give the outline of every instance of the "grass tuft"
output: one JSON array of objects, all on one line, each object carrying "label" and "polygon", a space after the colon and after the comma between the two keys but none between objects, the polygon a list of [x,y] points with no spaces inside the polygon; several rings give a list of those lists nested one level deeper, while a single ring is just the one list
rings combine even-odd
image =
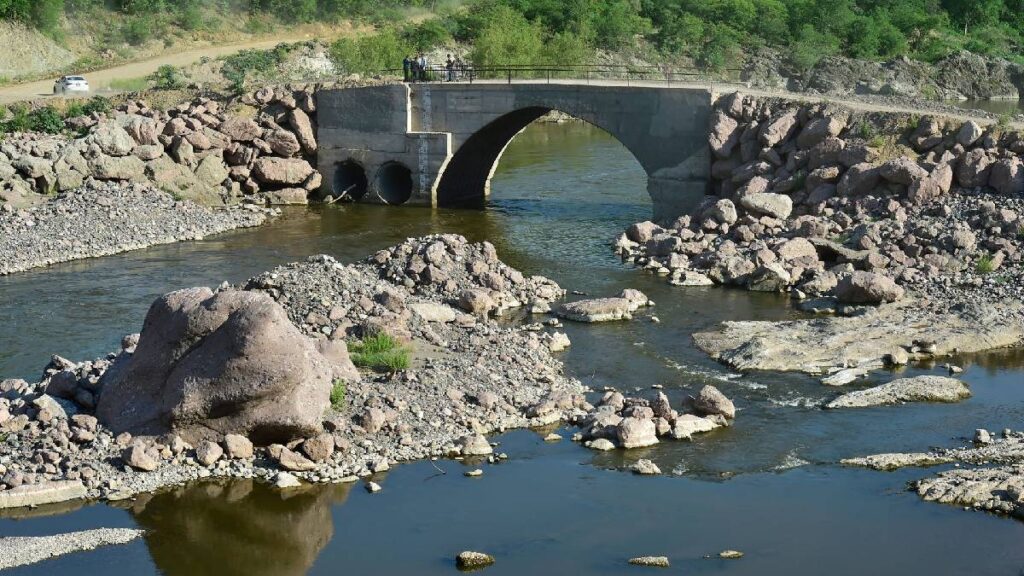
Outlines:
[{"label": "grass tuft", "polygon": [[331,406],[336,410],[340,411],[344,409],[345,403],[347,383],[342,379],[336,379],[333,383],[330,398]]},{"label": "grass tuft", "polygon": [[408,369],[410,362],[410,351],[405,347],[401,346],[397,340],[388,334],[380,333],[375,335],[365,337],[360,340],[350,343],[349,347],[352,361],[357,367],[370,369],[381,372],[395,372]]},{"label": "grass tuft", "polygon": [[976,264],[975,269],[978,274],[988,274],[994,271],[995,267],[993,257],[986,253],[979,258]]}]

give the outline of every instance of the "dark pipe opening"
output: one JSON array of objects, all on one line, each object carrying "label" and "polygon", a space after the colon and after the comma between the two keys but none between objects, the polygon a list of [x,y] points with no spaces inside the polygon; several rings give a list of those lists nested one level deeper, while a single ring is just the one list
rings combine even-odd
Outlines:
[{"label": "dark pipe opening", "polygon": [[413,189],[413,183],[411,171],[401,164],[392,162],[384,165],[379,169],[376,178],[376,187],[379,198],[388,205],[401,205],[410,199]]},{"label": "dark pipe opening", "polygon": [[333,180],[332,196],[336,198],[340,197],[344,200],[351,201],[355,201],[361,198],[366,194],[368,187],[368,180],[364,169],[357,163],[350,160],[341,163],[336,167]]}]

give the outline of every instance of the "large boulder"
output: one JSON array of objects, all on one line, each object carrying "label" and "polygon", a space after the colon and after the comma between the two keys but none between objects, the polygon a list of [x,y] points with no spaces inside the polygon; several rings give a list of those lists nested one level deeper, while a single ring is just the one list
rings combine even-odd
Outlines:
[{"label": "large boulder", "polygon": [[274,154],[284,157],[290,157],[298,153],[302,148],[297,138],[291,131],[280,129],[270,131],[264,136],[264,140],[270,147]]},{"label": "large boulder", "polygon": [[956,178],[961,187],[968,188],[984,187],[988,185],[991,171],[994,160],[983,148],[976,148],[969,151],[962,155],[956,169]]},{"label": "large boulder", "polygon": [[879,168],[879,175],[887,181],[908,186],[915,182],[920,181],[928,176],[928,172],[922,168],[913,160],[905,156],[902,156],[883,163]]},{"label": "large boulder", "polygon": [[784,219],[788,218],[792,212],[793,206],[792,199],[788,196],[782,194],[768,193],[754,193],[742,197],[739,201],[740,205],[745,209],[756,214],[768,216],[773,218]]},{"label": "large boulder", "polygon": [[288,112],[287,120],[303,150],[307,154],[315,154],[317,151],[317,144],[312,123],[308,115],[300,109],[293,109]]},{"label": "large boulder", "polygon": [[927,178],[914,182],[908,189],[907,197],[914,205],[926,205],[949,193],[952,185],[954,173],[950,163],[942,163],[935,167]]},{"label": "large boulder", "polygon": [[234,141],[247,142],[251,141],[257,138],[262,134],[262,130],[256,122],[250,119],[234,116],[232,116],[223,121],[216,130]]},{"label": "large boulder", "polygon": [[728,158],[732,153],[739,140],[739,137],[742,132],[737,121],[732,118],[720,110],[716,110],[711,116],[709,142],[712,151],[717,158]]},{"label": "large boulder", "polygon": [[209,288],[193,288],[170,293],[158,299],[149,309],[135,353],[118,360],[102,378],[102,390],[96,413],[102,423],[117,433],[128,431],[134,435],[177,433],[194,445],[202,440],[219,440],[224,434],[242,434],[261,444],[285,442],[319,433],[322,417],[328,407],[332,381],[338,370],[311,339],[307,338],[289,320],[284,309],[265,293],[228,290],[214,294]]},{"label": "large boulder", "polygon": [[138,181],[142,180],[146,166],[142,160],[135,156],[115,156],[99,155],[90,161],[91,173],[95,178],[105,180],[119,180]]},{"label": "large boulder", "polygon": [[1014,156],[1009,158],[1003,158],[995,162],[992,166],[989,181],[989,186],[1002,194],[1009,195],[1024,192],[1024,164],[1018,157]]},{"label": "large boulder", "polygon": [[763,125],[759,134],[759,139],[762,145],[769,148],[786,141],[792,135],[798,124],[797,109],[793,109],[780,112],[771,118],[767,123]]},{"label": "large boulder", "polygon": [[106,122],[98,125],[95,131],[91,134],[90,138],[91,142],[98,146],[102,153],[111,156],[119,157],[126,156],[131,153],[135,145],[135,141],[124,128],[115,123],[110,122]]},{"label": "large boulder", "polygon": [[871,193],[878,186],[880,177],[880,172],[877,167],[869,163],[860,163],[852,166],[846,171],[840,180],[836,191],[843,196],[859,196]]},{"label": "large boulder", "polygon": [[124,122],[124,127],[126,131],[138,145],[155,145],[159,144],[159,136],[163,128],[156,121],[151,118],[138,115],[129,115]]},{"label": "large boulder", "polygon": [[904,294],[904,289],[898,285],[890,278],[883,275],[861,271],[857,271],[840,280],[835,289],[835,294],[840,302],[855,304],[877,304],[896,301],[902,298]]},{"label": "large boulder", "polygon": [[253,168],[253,175],[260,181],[265,183],[289,186],[295,186],[300,185],[313,174],[313,168],[306,160],[291,158],[261,157],[255,161]]}]

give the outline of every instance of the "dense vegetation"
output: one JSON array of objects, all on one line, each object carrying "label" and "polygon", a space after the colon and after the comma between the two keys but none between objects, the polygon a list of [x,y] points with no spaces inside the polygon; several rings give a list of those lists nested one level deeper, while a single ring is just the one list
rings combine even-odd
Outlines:
[{"label": "dense vegetation", "polygon": [[[899,55],[932,62],[961,49],[1023,61],[1020,48],[1024,29],[1024,0],[464,0],[316,0],[0,0],[0,17],[20,20],[45,30],[57,30],[63,14],[86,10],[112,9],[126,16],[119,21],[118,35],[129,44],[143,42],[168,24],[191,30],[208,24],[210,10],[279,20],[285,23],[361,19],[382,25],[382,34],[372,39],[342,42],[335,47],[335,56],[352,71],[363,71],[395,66],[404,53],[451,42],[472,43],[472,60],[479,65],[493,63],[581,62],[599,49],[618,50],[642,46],[666,55],[689,57],[703,66],[715,68],[734,63],[742,53],[763,45],[782,48],[796,66],[809,67],[824,55],[839,54],[868,59],[888,59]],[[414,25],[400,25],[402,9],[432,10],[438,16]]]}]

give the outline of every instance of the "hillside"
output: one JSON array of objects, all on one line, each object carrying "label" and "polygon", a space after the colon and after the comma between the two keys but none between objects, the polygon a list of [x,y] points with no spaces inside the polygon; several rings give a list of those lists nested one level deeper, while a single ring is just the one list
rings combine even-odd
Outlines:
[{"label": "hillside", "polygon": [[740,60],[743,54],[764,46],[782,49],[795,67],[808,69],[825,56],[843,56],[867,60],[883,60],[902,56],[931,63],[962,50],[1024,62],[1020,49],[1024,24],[1024,0],[466,0],[383,0],[219,0],[211,3],[200,0],[0,0],[0,18],[30,25],[80,54],[83,43],[95,51],[152,50],[151,44],[217,40],[227,37],[263,33],[275,26],[292,26],[317,22],[330,25],[353,20],[379,24],[400,22],[411,14],[430,12],[439,16],[418,31],[418,40],[449,38],[465,42],[489,35],[498,24],[504,41],[485,51],[492,57],[536,56],[545,49],[571,59],[582,46],[616,51],[646,43],[665,55],[685,55],[704,67],[722,67]]}]

